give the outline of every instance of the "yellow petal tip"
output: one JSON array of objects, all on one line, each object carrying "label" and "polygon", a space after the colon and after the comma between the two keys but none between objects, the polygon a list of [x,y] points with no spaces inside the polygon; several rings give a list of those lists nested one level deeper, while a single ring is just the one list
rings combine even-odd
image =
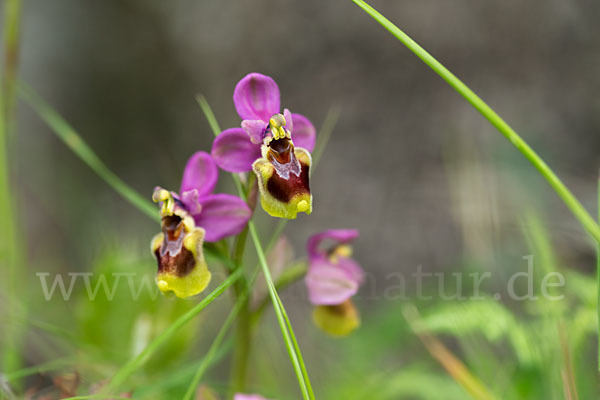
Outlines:
[{"label": "yellow petal tip", "polygon": [[158,287],[161,291],[166,291],[168,287],[169,286],[167,281],[163,280],[159,280],[157,283]]},{"label": "yellow petal tip", "polygon": [[297,207],[298,212],[306,212],[309,208],[309,203],[305,200],[300,200],[302,201],[298,202]]}]

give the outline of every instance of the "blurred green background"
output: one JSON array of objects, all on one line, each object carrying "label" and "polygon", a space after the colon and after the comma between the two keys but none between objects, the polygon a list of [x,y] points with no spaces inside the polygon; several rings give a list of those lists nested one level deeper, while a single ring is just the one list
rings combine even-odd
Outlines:
[{"label": "blurred green background", "polygon": [[[263,72],[278,81],[284,106],[309,117],[318,129],[332,106],[342,110],[333,135],[312,178],[314,213],[287,224],[285,232],[301,260],[308,235],[329,228],[358,228],[362,236],[354,243],[355,256],[370,276],[356,299],[363,325],[349,339],[331,339],[313,327],[302,281],[281,294],[294,325],[318,399],[461,399],[469,396],[419,340],[417,333],[435,334],[498,399],[570,399],[568,377],[573,375],[580,399],[597,398],[595,247],[546,182],[473,108],[350,1],[266,1],[28,0],[23,2],[19,73],[21,78],[41,94],[79,133],[116,174],[149,199],[155,185],[177,189],[185,161],[195,150],[209,150],[213,136],[193,96],[206,95],[223,129],[239,125],[232,101],[234,84],[248,72]],[[20,274],[22,288],[23,366],[28,368],[59,360],[47,373],[30,373],[21,386],[50,390],[52,377],[77,370],[81,375],[81,393],[109,376],[177,316],[198,302],[142,297],[133,302],[126,287],[120,287],[112,302],[102,292],[91,302],[81,284],[76,285],[73,299],[45,301],[37,273],[100,272],[134,272],[152,277],[156,267],[148,245],[160,226],[124,201],[61,143],[27,105],[19,104],[12,175],[27,261]],[[378,0],[371,4],[402,28],[479,94],[537,150],[589,210],[596,210],[600,131],[600,3],[592,0],[492,1]],[[127,383],[137,398],[179,398],[231,306],[227,295],[190,324]],[[276,399],[299,399],[299,391],[271,309],[254,340],[250,373],[251,390]],[[465,302],[441,300],[436,280],[425,286],[434,299],[416,302],[412,275],[420,265],[427,272],[492,272],[481,288],[490,301]],[[536,262],[536,294],[543,273],[556,269],[567,277],[562,301],[492,301],[493,293],[505,293],[511,274],[527,269],[523,257],[532,253]],[[218,392],[226,393],[229,358],[226,353],[203,381]],[[393,273],[407,277],[406,300],[392,297]],[[411,326],[404,315],[415,300],[423,318]],[[258,209],[260,230],[266,238],[275,225]],[[222,172],[219,191],[233,191],[230,179]],[[248,250],[248,265],[255,266],[255,255]]]}]

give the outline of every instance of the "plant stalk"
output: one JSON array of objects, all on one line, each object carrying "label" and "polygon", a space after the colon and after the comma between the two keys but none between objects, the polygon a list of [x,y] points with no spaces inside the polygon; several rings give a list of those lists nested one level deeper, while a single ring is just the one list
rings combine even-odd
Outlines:
[{"label": "plant stalk", "polygon": [[[248,295],[248,285],[246,279],[240,279],[234,286],[234,290],[236,299],[241,301],[237,319],[235,345],[230,379],[231,383],[230,385],[231,395],[238,392],[244,392],[246,384],[247,367],[250,350],[251,339],[250,334],[250,313]],[[233,256],[233,260],[237,267],[241,269],[243,264],[243,256],[248,234],[247,226],[236,238]]]}]

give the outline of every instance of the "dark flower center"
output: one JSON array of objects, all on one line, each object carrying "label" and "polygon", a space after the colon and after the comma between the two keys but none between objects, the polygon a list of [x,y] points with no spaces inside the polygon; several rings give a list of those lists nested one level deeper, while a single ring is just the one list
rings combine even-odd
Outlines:
[{"label": "dark flower center", "polygon": [[269,144],[270,152],[277,161],[282,164],[289,163],[291,159],[291,154],[293,147],[291,140],[287,138],[280,139],[273,139]]},{"label": "dark flower center", "polygon": [[173,273],[179,276],[185,276],[191,271],[195,263],[193,254],[183,246],[183,241],[185,234],[185,228],[182,218],[176,215],[162,217],[162,230],[165,238],[160,248],[156,250],[155,255],[158,260],[159,272]]}]

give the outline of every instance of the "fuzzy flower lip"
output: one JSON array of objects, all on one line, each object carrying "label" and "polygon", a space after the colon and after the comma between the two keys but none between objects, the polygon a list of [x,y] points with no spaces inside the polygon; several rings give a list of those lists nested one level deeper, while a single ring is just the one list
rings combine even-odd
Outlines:
[{"label": "fuzzy flower lip", "polygon": [[188,161],[184,170],[180,191],[180,195],[173,193],[174,207],[180,207],[190,214],[197,226],[202,228],[206,231],[204,240],[208,242],[218,241],[226,237],[238,234],[242,231],[251,217],[252,212],[246,203],[239,197],[228,194],[213,194],[218,178],[218,168],[210,154],[200,151],[192,155]]},{"label": "fuzzy flower lip", "polygon": [[211,153],[218,166],[229,172],[247,172],[252,170],[252,163],[261,156],[260,148],[264,140],[270,133],[270,121],[277,113],[284,116],[286,123],[285,129],[290,132],[295,146],[311,152],[314,148],[315,144],[316,131],[312,123],[304,115],[293,113],[286,109],[281,114],[279,88],[272,78],[259,73],[250,73],[240,80],[235,88],[233,98],[236,110],[242,119],[241,128],[234,128],[223,131],[214,141]]},{"label": "fuzzy flower lip", "polygon": [[[305,281],[307,286],[310,302],[315,305],[339,305],[345,302],[355,295],[364,278],[364,274],[359,264],[351,258],[351,248],[347,245],[358,236],[358,230],[334,229],[321,232],[308,239],[307,248],[309,259],[309,266]],[[325,241],[333,241],[333,246],[327,250],[320,247]]]}]

